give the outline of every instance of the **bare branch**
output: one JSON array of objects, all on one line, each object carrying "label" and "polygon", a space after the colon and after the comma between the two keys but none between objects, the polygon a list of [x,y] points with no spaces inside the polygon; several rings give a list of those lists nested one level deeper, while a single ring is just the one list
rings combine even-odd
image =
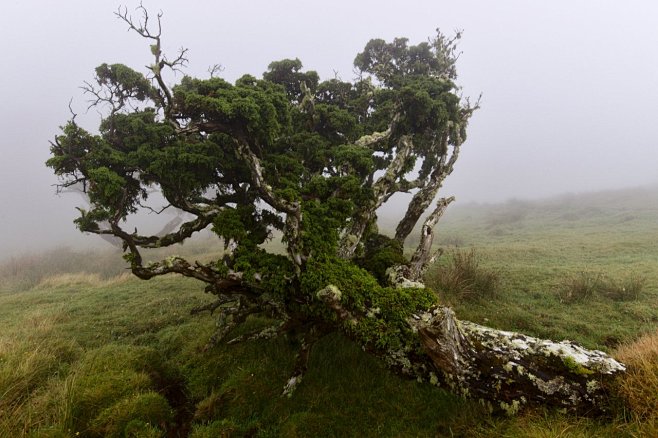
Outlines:
[{"label": "bare branch", "polygon": [[149,13],[141,3],[136,9],[140,11],[142,15],[141,19],[136,21],[128,14],[127,9],[119,7],[117,12],[115,12],[115,16],[128,25],[128,31],[132,30],[144,38],[154,41],[150,46],[151,52],[154,57],[154,63],[146,67],[151,71],[156,82],[160,90],[162,99],[161,103],[164,110],[165,119],[176,128],[180,128],[177,120],[173,116],[173,96],[162,75],[162,71],[166,66],[175,72],[181,71],[188,61],[185,56],[188,50],[184,48],[180,49],[177,57],[171,61],[163,54],[161,41],[162,29],[161,19],[164,13],[160,12],[156,15],[157,23],[157,31],[152,31],[149,27]]},{"label": "bare branch", "polygon": [[72,116],[70,120],[71,123],[75,124],[75,119],[77,116],[77,112],[76,114],[72,108],[73,97],[72,99],[71,97],[68,103],[68,108]]},{"label": "bare branch", "polygon": [[215,65],[209,67],[208,70],[207,70],[211,78],[217,77],[218,74],[224,71],[224,67],[220,64],[213,64]]},{"label": "bare branch", "polygon": [[[447,151],[440,154],[440,158],[428,180],[424,183],[420,189],[413,197],[408,206],[404,217],[401,219],[396,228],[395,239],[403,243],[411,232],[422,215],[428,208],[440,189],[446,177],[451,174],[459,155],[461,145],[463,141],[460,132],[461,127],[451,122],[438,145],[441,151]],[[452,151],[449,155],[448,151],[450,141],[452,143]]]},{"label": "bare branch", "polygon": [[167,204],[167,205],[158,210],[155,209],[151,207],[140,202],[138,202],[138,205],[142,208],[149,211],[150,212],[158,215],[164,212],[164,211],[172,206],[171,204]]},{"label": "bare branch", "polygon": [[443,214],[448,205],[455,200],[454,196],[447,198],[442,198],[437,202],[436,207],[425,220],[421,230],[421,236],[419,244],[410,261],[410,267],[411,275],[409,279],[413,281],[420,281],[427,268],[435,259],[437,254],[431,254],[434,235],[434,228]]}]

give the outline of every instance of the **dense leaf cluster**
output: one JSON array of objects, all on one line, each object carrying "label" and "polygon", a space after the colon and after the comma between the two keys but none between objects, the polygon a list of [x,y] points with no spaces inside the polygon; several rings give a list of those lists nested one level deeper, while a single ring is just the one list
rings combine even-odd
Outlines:
[{"label": "dense leaf cluster", "polygon": [[[305,71],[299,59],[287,59],[271,63],[261,78],[246,74],[233,83],[219,77],[202,79],[185,76],[170,89],[162,76],[167,67],[177,70],[184,63],[183,53],[171,62],[160,52],[160,36],[120,15],[140,35],[154,41],[154,61],[147,76],[121,64],[103,64],[96,69],[95,81],[83,87],[104,115],[96,131],[85,130],[72,118],[51,145],[52,156],[47,163],[61,179],[61,187],[81,187],[89,199],[90,208],[81,210],[76,222],[80,230],[119,238],[134,273],[144,279],[173,272],[207,282],[206,290],[218,295],[218,306],[230,302],[235,322],[257,311],[277,312],[285,320],[311,321],[315,318],[344,325],[313,294],[331,283],[345,292],[340,305],[364,320],[353,334],[364,343],[379,348],[398,348],[409,334],[407,320],[412,313],[431,305],[435,295],[422,289],[397,290],[387,285],[387,269],[409,263],[403,253],[404,240],[431,203],[444,178],[452,171],[473,107],[461,100],[454,70],[456,41],[439,34],[432,41],[413,46],[405,39],[371,40],[353,62],[360,75],[352,83],[335,78],[322,82],[315,71]],[[144,263],[139,250],[179,244],[202,229],[210,229],[224,242],[225,255],[214,263],[192,263],[175,256],[159,262]],[[150,236],[126,228],[127,218],[155,208],[149,203],[154,193],[165,198],[167,206],[184,213],[186,219],[177,229]],[[377,209],[399,191],[414,195],[394,239],[378,233]],[[286,254],[268,253],[262,244],[280,235]],[[428,254],[411,260],[426,260]]]},{"label": "dense leaf cluster", "polygon": [[[301,205],[302,217],[297,248],[306,259],[314,255],[335,253],[342,235],[359,214],[361,206],[374,203],[373,184],[381,172],[387,170],[400,148],[399,138],[413,135],[414,147],[392,179],[399,183],[416,168],[420,181],[429,176],[449,144],[437,138],[452,135],[464,139],[463,111],[453,79],[452,61],[437,51],[439,43],[408,46],[406,38],[391,43],[373,39],[356,58],[355,66],[362,71],[362,78],[352,83],[336,79],[320,82],[317,72],[303,71],[301,61],[289,59],[271,63],[261,79],[246,74],[232,84],[220,78],[198,79],[185,76],[172,90],[173,97],[165,117],[163,93],[146,76],[120,64],[104,64],[96,69],[95,104],[111,108],[96,133],[88,132],[71,119],[51,147],[53,156],[47,163],[67,185],[82,184],[93,208],[82,212],[77,224],[84,231],[111,230],[141,206],[154,190],[160,191],[172,206],[199,215],[213,207],[212,228],[220,237],[252,248],[266,240],[274,229],[283,230],[286,213],[263,195],[263,184],[277,199]],[[253,166],[236,150],[246,146],[259,163],[263,181],[254,181]],[[366,144],[360,140],[389,129],[387,139]]]}]

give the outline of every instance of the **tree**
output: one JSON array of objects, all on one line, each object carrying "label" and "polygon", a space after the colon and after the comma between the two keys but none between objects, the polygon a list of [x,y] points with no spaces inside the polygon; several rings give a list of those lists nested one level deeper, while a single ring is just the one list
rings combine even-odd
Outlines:
[{"label": "tree", "polygon": [[[565,341],[559,343],[491,329],[457,319],[422,282],[423,273],[433,259],[433,228],[453,197],[441,198],[432,206],[444,179],[451,173],[465,139],[468,121],[479,105],[461,97],[456,82],[459,32],[452,39],[439,32],[430,41],[411,46],[407,39],[371,40],[353,61],[359,76],[353,83],[335,79],[320,82],[316,72],[303,71],[299,59],[273,62],[260,79],[246,74],[233,84],[213,75],[206,80],[186,76],[169,88],[163,74],[183,67],[187,60],[184,49],[172,60],[161,51],[161,13],[154,22],[143,7],[138,22],[121,9],[116,14],[133,31],[150,42],[153,59],[147,76],[121,64],[97,66],[95,80],[83,87],[92,97],[92,106],[105,111],[97,133],[88,132],[71,119],[51,144],[52,156],[47,163],[61,179],[60,187],[81,186],[91,202],[75,221],[81,231],[120,239],[132,272],[141,279],[174,273],[200,280],[216,300],[192,312],[218,311],[222,324],[213,339],[218,343],[251,314],[265,314],[279,322],[264,331],[232,339],[228,342],[269,337],[293,330],[302,339],[299,360],[283,393],[289,394],[301,380],[312,343],[327,332],[340,330],[400,374],[437,385],[446,385],[456,392],[479,399],[497,409],[515,411],[528,403],[545,403],[580,411],[600,406],[605,398],[604,378],[624,370],[624,366],[599,351],[589,351]],[[213,263],[190,262],[178,256],[147,264],[139,251],[178,244],[209,226],[222,241],[226,254]],[[175,229],[155,236],[126,230],[125,219],[144,210],[153,191],[160,192],[170,207],[186,213],[187,220]],[[378,233],[376,212],[394,193],[414,194],[392,238]],[[419,243],[409,260],[403,256],[403,246],[425,212]],[[286,255],[265,252],[261,244],[278,235],[286,248]]]}]

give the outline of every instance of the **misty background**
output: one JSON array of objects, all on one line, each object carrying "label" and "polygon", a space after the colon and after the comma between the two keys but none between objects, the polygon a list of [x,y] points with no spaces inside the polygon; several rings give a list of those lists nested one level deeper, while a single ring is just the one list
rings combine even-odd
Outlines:
[{"label": "misty background", "polygon": [[[352,60],[371,38],[408,37],[412,45],[431,37],[438,26],[446,35],[463,28],[458,82],[466,95],[475,98],[482,92],[482,108],[473,116],[457,167],[444,186],[443,195],[456,195],[457,203],[478,202],[482,203],[657,184],[658,92],[658,3],[651,1],[574,1],[530,2],[522,0],[476,1],[348,1],[254,0],[244,3],[200,0],[185,3],[168,0],[142,2],[152,14],[163,10],[163,50],[171,56],[181,47],[189,48],[187,74],[206,78],[208,67],[219,63],[225,68],[221,76],[231,82],[246,73],[260,76],[271,61],[296,57],[326,80],[337,75],[344,80],[353,79]],[[75,206],[85,206],[83,199],[76,194],[55,195],[56,178],[44,164],[49,157],[49,143],[69,117],[69,99],[84,128],[95,130],[99,118],[94,109],[85,114],[88,103],[79,86],[93,77],[93,68],[102,63],[123,63],[143,73],[151,58],[148,44],[112,14],[124,3],[133,12],[137,2],[67,0],[62,2],[5,0],[0,18],[0,98],[0,259],[27,251],[63,244],[73,246],[103,242],[97,237],[85,237],[74,228]],[[172,85],[182,77],[169,75]]]}]

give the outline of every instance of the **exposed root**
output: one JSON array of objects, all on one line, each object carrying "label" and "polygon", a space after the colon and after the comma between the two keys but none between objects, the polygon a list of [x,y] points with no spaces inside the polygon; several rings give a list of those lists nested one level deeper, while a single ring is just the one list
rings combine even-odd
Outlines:
[{"label": "exposed root", "polygon": [[223,296],[225,295],[220,295],[216,301],[195,307],[190,310],[190,315],[195,315],[201,313],[205,311],[209,311],[212,316],[216,309],[234,299],[233,297]]},{"label": "exposed root", "polygon": [[292,375],[288,380],[282,392],[282,396],[291,397],[296,388],[299,386],[308,368],[308,363],[312,347],[317,341],[329,333],[329,329],[325,327],[320,327],[314,324],[301,338],[301,347],[296,357]]},{"label": "exposed root", "polygon": [[277,337],[282,334],[285,330],[287,321],[283,320],[277,325],[271,326],[259,331],[254,332],[238,336],[226,342],[229,345],[231,345],[243,342],[250,341],[265,339],[271,339]]},{"label": "exposed root", "polygon": [[226,302],[215,308],[221,308],[217,322],[217,329],[203,349],[203,351],[206,351],[224,340],[227,334],[234,328],[245,321],[249,315],[260,312],[259,306],[239,295],[235,300]]}]

